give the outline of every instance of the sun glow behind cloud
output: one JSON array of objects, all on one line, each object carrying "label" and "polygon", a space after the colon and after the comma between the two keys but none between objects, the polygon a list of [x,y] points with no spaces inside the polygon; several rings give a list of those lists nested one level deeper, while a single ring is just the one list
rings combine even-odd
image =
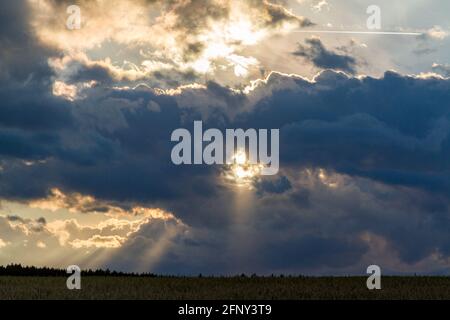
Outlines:
[{"label": "sun glow behind cloud", "polygon": [[[54,78],[54,94],[73,100],[84,97],[78,94],[83,84],[73,84],[77,69],[103,70],[114,82],[127,82],[148,81],[150,86],[155,86],[155,82],[166,89],[175,87],[167,83],[188,84],[193,80],[186,81],[182,79],[187,75],[201,78],[206,75],[227,84],[239,82],[241,78],[259,78],[263,66],[257,56],[244,53],[247,48],[256,46],[273,35],[288,32],[302,25],[309,25],[306,19],[296,16],[282,7],[266,1],[242,1],[214,0],[208,3],[208,11],[194,2],[134,1],[80,1],[82,24],[80,30],[68,30],[64,24],[67,17],[66,2],[56,4],[48,0],[28,0],[33,12],[31,22],[38,39],[45,45],[60,51],[63,55],[49,61],[56,74]],[[162,83],[157,81],[154,75],[162,73],[168,81]]]},{"label": "sun glow behind cloud", "polygon": [[234,185],[238,187],[243,187],[251,189],[254,182],[260,177],[262,169],[265,167],[261,164],[254,164],[250,162],[244,150],[238,150],[235,154],[232,159],[233,163],[225,166],[224,174],[225,180]]}]

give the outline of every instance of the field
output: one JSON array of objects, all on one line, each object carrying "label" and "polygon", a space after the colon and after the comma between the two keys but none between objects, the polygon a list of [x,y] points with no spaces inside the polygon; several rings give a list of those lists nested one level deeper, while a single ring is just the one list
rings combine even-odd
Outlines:
[{"label": "field", "polygon": [[82,278],[82,290],[71,291],[66,288],[66,277],[22,277],[0,276],[0,299],[136,299],[175,300],[179,299],[198,300],[234,299],[255,300],[280,299],[297,300],[334,299],[344,299],[348,300],[361,299],[450,299],[450,277],[382,277],[382,290],[369,291],[366,287],[366,278],[360,277],[309,278],[302,277],[266,278],[247,278],[242,277],[222,278],[134,277],[113,277],[87,276]]}]

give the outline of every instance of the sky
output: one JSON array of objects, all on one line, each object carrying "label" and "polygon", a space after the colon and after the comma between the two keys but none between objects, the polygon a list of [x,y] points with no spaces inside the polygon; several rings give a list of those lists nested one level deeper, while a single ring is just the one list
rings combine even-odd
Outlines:
[{"label": "sky", "polygon": [[[446,0],[345,0],[166,0],[19,0],[0,2],[0,264],[18,263],[38,266],[96,268],[178,275],[229,275],[243,273],[329,275],[365,274],[368,265],[377,264],[385,274],[450,274],[450,258],[450,3]],[[280,170],[276,176],[263,176],[240,165],[175,165],[171,160],[171,133],[178,128],[192,129],[198,119],[208,128],[280,129]],[[381,11],[381,30],[367,28],[368,6],[377,5]],[[66,11],[74,4],[80,9],[80,28],[67,27],[74,11]]]}]

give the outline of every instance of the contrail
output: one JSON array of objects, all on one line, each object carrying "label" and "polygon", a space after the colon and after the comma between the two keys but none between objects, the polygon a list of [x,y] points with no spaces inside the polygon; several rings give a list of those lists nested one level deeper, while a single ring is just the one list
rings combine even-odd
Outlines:
[{"label": "contrail", "polygon": [[347,31],[327,30],[297,30],[292,32],[297,33],[319,33],[340,34],[355,34],[376,35],[395,35],[414,36],[418,36],[423,34],[424,33],[408,32],[395,32],[373,31]]}]

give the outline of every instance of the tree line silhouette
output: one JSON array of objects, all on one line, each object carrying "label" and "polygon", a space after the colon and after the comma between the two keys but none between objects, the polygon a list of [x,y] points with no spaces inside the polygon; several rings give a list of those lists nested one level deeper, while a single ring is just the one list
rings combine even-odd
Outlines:
[{"label": "tree line silhouette", "polygon": [[[255,274],[248,275],[243,273],[229,276],[215,276],[211,275],[203,276],[201,273],[196,276],[165,275],[159,275],[152,273],[144,273],[124,272],[99,269],[94,270],[90,269],[80,271],[83,276],[96,276],[119,277],[132,277],[173,278],[195,278],[193,277],[202,278],[212,278],[216,277],[223,278],[287,278],[307,278],[302,275],[285,275],[281,274],[277,275],[273,274],[269,276],[260,276],[254,273]],[[70,274],[64,269],[44,267],[27,266],[23,266],[20,264],[11,264],[4,266],[0,265],[0,276],[18,276],[41,277],[66,277]]]},{"label": "tree line silhouette", "polygon": [[[22,276],[45,277],[52,277],[56,276],[67,277],[68,275],[67,271],[63,269],[44,267],[27,266],[23,266],[20,264],[10,264],[6,266],[0,266],[0,276]],[[87,270],[82,270],[81,272],[83,276],[106,276],[129,277],[157,277],[157,275],[150,273],[128,273],[115,271],[99,269],[93,270],[89,269]]]}]

